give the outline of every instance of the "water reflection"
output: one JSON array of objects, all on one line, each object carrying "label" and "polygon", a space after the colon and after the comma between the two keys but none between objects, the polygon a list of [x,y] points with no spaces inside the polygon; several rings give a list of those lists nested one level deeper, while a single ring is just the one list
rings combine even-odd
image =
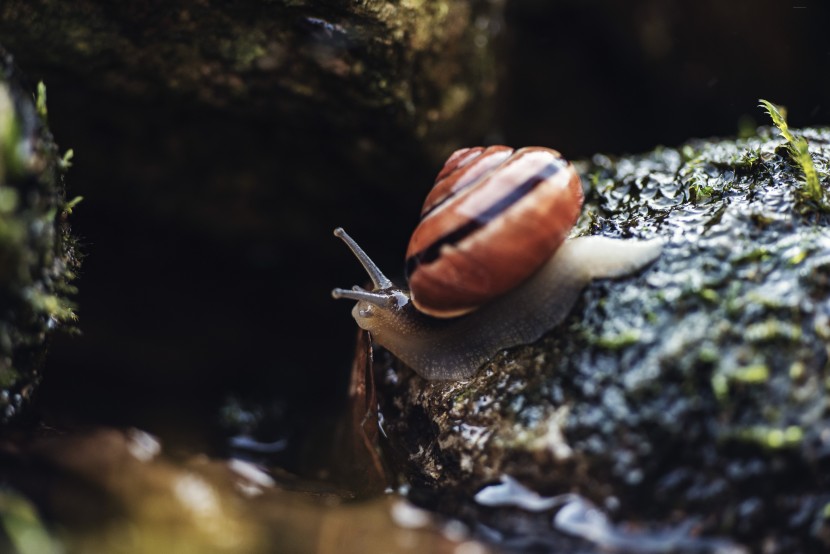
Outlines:
[{"label": "water reflection", "polygon": [[[697,536],[695,520],[687,520],[675,526],[650,527],[623,522],[613,523],[606,513],[582,496],[570,493],[552,496],[543,496],[525,486],[509,475],[503,475],[499,483],[484,487],[473,496],[476,503],[489,508],[514,508],[533,513],[551,512],[550,529],[588,542],[597,550],[603,552],[649,554],[675,553],[746,554],[746,549],[725,539]],[[494,541],[521,549],[533,547],[552,552],[559,551],[562,541],[557,541],[555,533],[546,532],[544,528],[537,526],[518,542],[515,538],[490,527],[484,528],[484,534]]]}]

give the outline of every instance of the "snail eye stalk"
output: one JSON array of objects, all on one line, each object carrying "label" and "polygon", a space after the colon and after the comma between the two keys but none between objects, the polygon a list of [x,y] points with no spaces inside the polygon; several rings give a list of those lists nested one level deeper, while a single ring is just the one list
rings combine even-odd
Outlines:
[{"label": "snail eye stalk", "polygon": [[364,301],[379,307],[392,307],[395,303],[395,297],[391,295],[363,290],[347,289],[337,288],[332,291],[332,297],[336,299],[344,298],[359,301]]},{"label": "snail eye stalk", "polygon": [[[343,240],[357,258],[368,274],[373,283],[375,290],[380,290],[392,287],[393,283],[389,280],[356,242],[347,234],[343,228],[338,227],[334,231],[334,235]],[[346,299],[347,296],[340,296]]]}]

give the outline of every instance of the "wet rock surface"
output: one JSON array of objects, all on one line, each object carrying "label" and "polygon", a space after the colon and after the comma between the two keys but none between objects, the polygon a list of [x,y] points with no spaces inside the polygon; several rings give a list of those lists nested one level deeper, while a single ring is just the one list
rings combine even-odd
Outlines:
[{"label": "wet rock surface", "polygon": [[[801,174],[774,131],[761,130],[757,137],[737,141],[691,142],[679,149],[659,149],[645,155],[615,160],[598,155],[581,167],[587,202],[575,234],[664,239],[664,252],[657,262],[634,277],[590,284],[569,318],[536,344],[504,351],[466,382],[426,382],[389,357],[375,356],[383,426],[394,456],[414,487],[412,497],[421,503],[497,530],[502,538],[513,533],[543,537],[543,546],[566,545],[551,519],[567,502],[545,507],[541,513],[493,517],[491,508],[474,501],[471,495],[508,475],[543,496],[573,493],[612,520],[655,532],[630,542],[604,543],[589,531],[569,533],[610,551],[743,551],[743,547],[764,552],[818,552],[830,547],[830,481],[830,417],[828,413],[828,340],[830,336],[830,216],[805,197]],[[826,181],[830,134],[827,130],[803,130],[820,178]],[[697,536],[718,538],[712,542],[690,541]],[[653,542],[655,536],[675,538]]]},{"label": "wet rock surface", "polygon": [[71,298],[75,291],[71,283],[79,264],[74,238],[69,234],[68,217],[73,205],[66,202],[63,175],[69,163],[63,159],[46,125],[45,91],[41,93],[35,106],[33,95],[21,85],[11,56],[0,46],[0,422],[5,423],[19,412],[32,394],[40,379],[39,374],[49,337],[57,328],[71,326],[74,316]]}]

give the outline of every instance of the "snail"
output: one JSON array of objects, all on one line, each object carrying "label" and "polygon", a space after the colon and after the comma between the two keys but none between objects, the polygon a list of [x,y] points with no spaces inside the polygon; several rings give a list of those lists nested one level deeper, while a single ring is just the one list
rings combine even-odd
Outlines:
[{"label": "snail", "polygon": [[531,343],[564,320],[584,287],[593,279],[622,277],[643,268],[660,256],[662,241],[619,239],[597,236],[566,238],[582,211],[583,191],[576,169],[555,150],[539,147],[515,149],[503,146],[458,149],[446,162],[424,204],[419,224],[412,235],[406,255],[406,273],[409,289],[395,286],[341,227],[333,232],[348,246],[366,270],[374,288],[333,289],[332,297],[358,301],[351,313],[360,327],[369,331],[374,339],[424,378],[432,380],[458,380],[472,377],[482,364],[504,348]]}]

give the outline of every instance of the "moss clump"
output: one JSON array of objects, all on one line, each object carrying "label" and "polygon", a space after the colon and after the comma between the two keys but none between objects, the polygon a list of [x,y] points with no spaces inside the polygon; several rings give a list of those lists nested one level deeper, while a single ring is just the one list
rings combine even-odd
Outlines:
[{"label": "moss clump", "polygon": [[778,106],[762,98],[760,102],[770,116],[774,124],[778,128],[781,135],[787,142],[791,158],[800,166],[804,176],[804,185],[805,199],[812,202],[816,208],[830,212],[830,208],[825,191],[820,183],[818,174],[809,151],[809,145],[804,137],[793,134],[790,130],[786,120],[786,111],[782,106]]},{"label": "moss clump", "polygon": [[71,284],[78,267],[78,256],[67,222],[68,213],[77,201],[66,203],[63,179],[64,162],[46,126],[45,86],[38,87],[37,105],[17,82],[11,56],[0,48],[0,422],[5,422],[18,412],[39,381],[39,370],[49,336],[56,329],[70,327],[75,318],[71,297],[76,291]]}]

